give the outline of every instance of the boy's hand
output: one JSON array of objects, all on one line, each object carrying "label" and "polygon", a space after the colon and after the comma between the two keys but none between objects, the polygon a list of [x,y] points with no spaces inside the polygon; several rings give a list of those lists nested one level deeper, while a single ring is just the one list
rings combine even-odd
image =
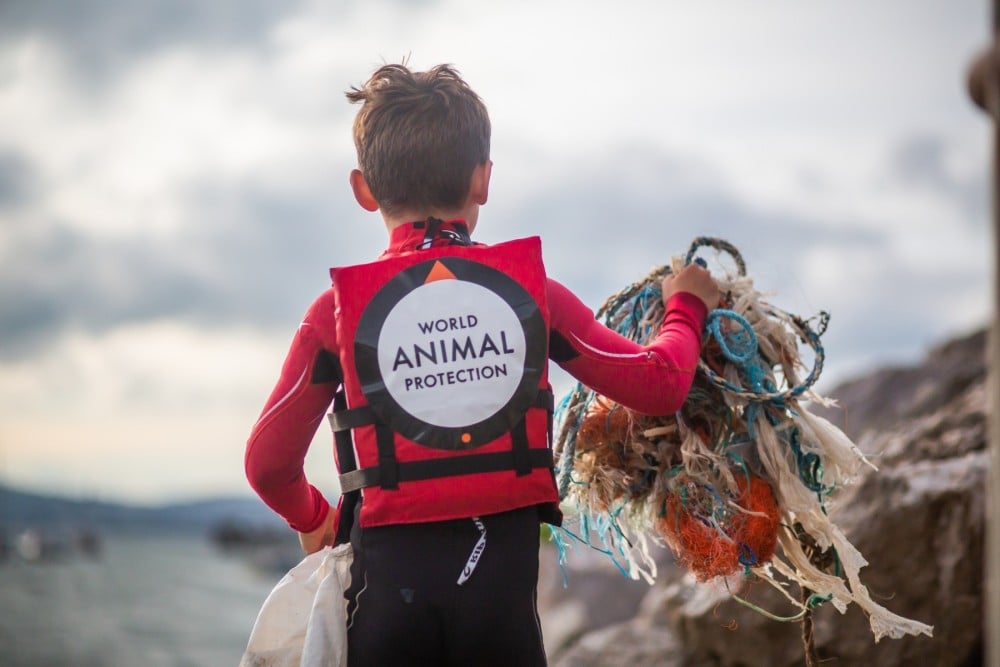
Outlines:
[{"label": "boy's hand", "polygon": [[699,297],[706,305],[709,311],[719,306],[720,292],[717,284],[707,269],[693,263],[686,266],[676,274],[671,274],[665,277],[661,284],[664,305],[674,293],[687,292]]},{"label": "boy's hand", "polygon": [[314,530],[308,533],[298,533],[300,544],[304,552],[308,555],[316,552],[327,546],[332,546],[335,538],[334,531],[334,522],[336,515],[336,510],[331,507],[326,518],[321,525]]}]

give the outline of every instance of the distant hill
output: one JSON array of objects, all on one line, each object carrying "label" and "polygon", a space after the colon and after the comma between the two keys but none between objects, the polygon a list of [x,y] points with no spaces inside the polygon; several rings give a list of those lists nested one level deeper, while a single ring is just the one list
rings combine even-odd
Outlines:
[{"label": "distant hill", "polygon": [[11,534],[27,528],[45,528],[51,530],[74,530],[84,526],[103,531],[142,532],[205,532],[221,524],[234,524],[259,528],[278,528],[286,524],[258,500],[249,498],[219,498],[151,507],[145,507],[91,500],[53,496],[24,491],[0,484],[0,529]]}]

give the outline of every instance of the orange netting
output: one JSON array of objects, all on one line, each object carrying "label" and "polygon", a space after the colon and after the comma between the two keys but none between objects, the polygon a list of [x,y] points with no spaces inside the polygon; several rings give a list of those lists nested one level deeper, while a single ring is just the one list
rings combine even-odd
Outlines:
[{"label": "orange netting", "polygon": [[733,508],[723,517],[716,517],[718,527],[710,525],[702,518],[694,515],[677,492],[667,494],[665,514],[657,520],[657,528],[674,550],[680,560],[686,563],[699,581],[735,574],[742,568],[768,562],[774,554],[779,526],[779,511],[770,485],[760,477],[750,476],[748,492],[746,476],[736,475],[739,496],[733,500],[741,509]]}]

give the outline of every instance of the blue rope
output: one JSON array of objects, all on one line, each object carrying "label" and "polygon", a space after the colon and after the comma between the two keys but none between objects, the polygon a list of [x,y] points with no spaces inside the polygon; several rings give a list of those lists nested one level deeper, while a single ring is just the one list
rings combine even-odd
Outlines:
[{"label": "blue rope", "polygon": [[[739,387],[721,377],[701,361],[699,367],[715,385],[733,392],[750,401],[783,403],[787,400],[799,397],[817,381],[822,370],[825,359],[825,352],[818,335],[802,318],[773,309],[770,314],[777,315],[782,312],[799,330],[800,337],[813,348],[815,355],[813,367],[803,382],[783,392],[778,392],[769,369],[757,351],[756,337],[748,321],[737,313],[722,308],[711,311],[706,322],[706,332],[716,340],[724,356],[739,367],[741,376],[750,387]],[[741,327],[735,331],[722,331],[721,319],[731,319]],[[824,311],[820,316],[820,326],[825,329],[829,316]],[[748,354],[752,358],[743,361]]]},{"label": "blue rope", "polygon": [[793,428],[788,439],[788,443],[796,458],[800,479],[807,488],[819,494],[822,505],[822,493],[827,490],[822,482],[823,472],[820,456],[814,452],[803,452],[799,441],[800,433],[798,428]]},{"label": "blue rope", "polygon": [[[770,371],[765,365],[759,353],[758,341],[751,325],[744,317],[730,310],[718,309],[709,313],[706,323],[706,330],[718,344],[724,357],[736,366],[739,374],[754,394],[768,397],[763,400],[752,400],[746,407],[744,413],[749,435],[755,437],[755,424],[761,411],[765,409],[765,416],[771,424],[777,426],[780,421],[776,415],[767,409],[788,410],[785,396],[774,396],[777,390]],[[793,428],[789,436],[783,439],[795,457],[799,478],[805,486],[819,496],[821,504],[823,495],[829,491],[822,482],[823,472],[821,457],[813,452],[804,452],[801,447],[799,428]],[[818,336],[800,319],[796,318],[796,325],[801,328],[817,352],[817,361],[808,379],[787,393],[787,398],[793,398],[801,394],[814,382],[822,363],[822,349]],[[724,332],[722,325],[723,320],[732,320],[740,328]]]},{"label": "blue rope", "polygon": [[[582,423],[584,401],[580,401],[580,408],[574,420],[566,425],[567,429],[564,448],[561,453],[557,469],[558,477],[558,490],[560,500],[565,499],[567,495],[571,484],[575,483],[572,477],[575,457],[576,437]],[[554,419],[561,422],[574,398],[582,397],[587,393],[582,384],[578,383],[574,391],[566,395],[560,402],[555,412]],[[592,398],[592,393],[587,402]]]},{"label": "blue rope", "polygon": [[[717,341],[724,356],[733,363],[743,366],[747,365],[757,356],[758,342],[756,335],[750,323],[743,317],[732,310],[716,309],[709,312],[705,325],[708,332]],[[734,320],[740,327],[738,331],[723,332],[720,327],[724,319]]]}]

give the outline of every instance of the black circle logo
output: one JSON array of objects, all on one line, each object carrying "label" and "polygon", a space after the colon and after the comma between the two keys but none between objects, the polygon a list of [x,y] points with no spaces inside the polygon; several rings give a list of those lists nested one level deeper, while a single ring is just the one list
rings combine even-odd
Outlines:
[{"label": "black circle logo", "polygon": [[360,317],[355,339],[355,361],[362,391],[378,418],[404,437],[429,447],[448,450],[467,449],[483,445],[512,430],[536,396],[546,361],[547,330],[538,304],[517,281],[497,269],[462,258],[444,257],[420,263],[401,271],[377,292]]}]

